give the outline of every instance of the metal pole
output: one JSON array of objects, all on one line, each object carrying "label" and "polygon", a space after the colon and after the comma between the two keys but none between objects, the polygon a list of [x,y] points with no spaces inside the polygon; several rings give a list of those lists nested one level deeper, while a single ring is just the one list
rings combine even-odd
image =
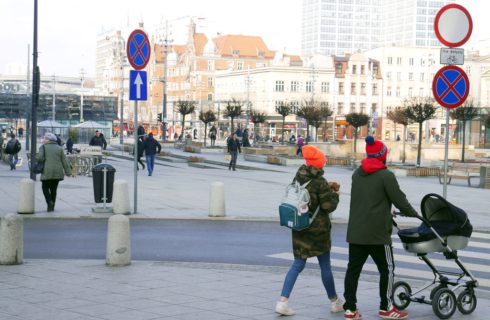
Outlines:
[{"label": "metal pole", "polygon": [[55,120],[55,111],[56,101],[55,103],[56,95],[56,82],[55,75],[53,75],[53,94],[52,111],[52,117],[53,123]]},{"label": "metal pole", "polygon": [[[124,47],[124,40],[121,34],[119,38],[119,43],[121,47],[119,47],[119,58],[121,75],[120,92],[120,145],[123,146],[123,142],[124,138],[123,139],[124,125],[123,117],[124,113],[124,68],[123,64],[124,54],[124,50],[122,50]],[[121,148],[122,152],[124,152],[124,148]]]},{"label": "metal pole", "polygon": [[103,205],[104,211],[106,210],[107,194],[107,180],[106,182],[107,176],[107,169],[105,166],[103,169]]},{"label": "metal pole", "polygon": [[28,44],[27,74],[26,93],[26,145],[26,150],[29,151],[30,149],[30,132],[31,128],[30,121],[30,116],[29,103],[30,101],[29,92],[31,88],[30,83],[30,44]]},{"label": "metal pole", "polygon": [[165,41],[164,50],[164,75],[163,84],[164,88],[163,95],[163,101],[162,120],[163,124],[162,133],[162,139],[165,143],[166,139],[166,134],[167,128],[166,124],[167,116],[167,84],[168,70],[167,66],[168,46],[168,21],[166,21]]},{"label": "metal pole", "polygon": [[37,121],[37,110],[39,103],[39,95],[40,79],[39,68],[37,64],[38,52],[37,50],[38,46],[37,38],[38,10],[38,1],[34,0],[34,17],[33,52],[33,77],[31,114],[32,118],[31,146],[30,155],[31,155],[30,178],[34,181],[36,181],[36,175],[33,171],[36,153]]},{"label": "metal pole", "polygon": [[137,212],[137,169],[138,161],[137,163],[138,147],[138,140],[139,138],[137,133],[138,123],[138,114],[137,110],[138,106],[138,102],[139,101],[135,100],[134,107],[134,128],[133,132],[134,142],[134,174],[134,214],[138,213]]},{"label": "metal pole", "polygon": [[84,122],[83,113],[83,105],[84,101],[83,92],[84,74],[85,74],[83,68],[81,70],[81,92],[80,109],[80,123],[82,123]]},{"label": "metal pole", "polygon": [[446,108],[446,126],[445,143],[445,147],[444,166],[444,176],[443,191],[443,195],[444,199],[447,199],[447,178],[448,158],[448,148],[449,136],[448,132],[449,126],[449,118],[450,110]]}]

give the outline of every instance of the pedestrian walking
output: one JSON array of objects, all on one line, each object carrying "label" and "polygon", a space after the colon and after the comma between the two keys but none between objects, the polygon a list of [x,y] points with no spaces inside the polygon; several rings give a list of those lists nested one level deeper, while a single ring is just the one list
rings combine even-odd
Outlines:
[{"label": "pedestrian walking", "polygon": [[[144,153],[144,137],[140,137],[142,138],[138,139],[138,145],[137,152],[138,152],[137,157],[137,161],[140,165],[141,164],[143,170],[145,169],[145,165],[143,161],[141,159]],[[137,164],[137,170],[139,170],[139,166]]]},{"label": "pedestrian walking", "polygon": [[291,315],[295,314],[294,310],[289,307],[288,303],[291,292],[298,276],[304,268],[308,258],[317,257],[320,266],[322,282],[326,291],[330,304],[330,309],[332,313],[343,312],[343,302],[337,295],[331,268],[330,256],[331,244],[331,223],[329,214],[335,210],[339,201],[338,184],[331,186],[323,176],[324,174],[323,168],[327,160],[322,151],[312,145],[308,145],[303,148],[303,155],[307,165],[302,165],[298,170],[293,181],[303,184],[309,182],[306,188],[310,194],[309,213],[314,212],[319,208],[316,218],[312,222],[309,228],[299,231],[292,230],[292,238],[294,261],[289,270],[285,278],[280,299],[276,305],[275,312],[284,315]]},{"label": "pedestrian walking", "polygon": [[382,141],[376,140],[371,136],[365,138],[367,157],[361,161],[361,166],[355,170],[352,176],[350,209],[347,233],[347,241],[349,245],[349,260],[344,283],[345,287],[344,296],[346,301],[344,305],[344,318],[357,320],[362,318],[361,314],[357,308],[357,290],[359,277],[366,259],[370,256],[376,264],[380,274],[379,289],[380,300],[379,317],[386,319],[405,319],[409,316],[406,312],[398,310],[392,303],[392,290],[394,274],[394,264],[391,235],[392,231],[392,203],[403,215],[416,217],[417,213],[407,200],[406,196],[401,190],[394,174],[386,168],[387,147]]},{"label": "pedestrian walking", "polygon": [[89,144],[91,146],[99,146],[104,150],[106,149],[107,145],[107,143],[103,135],[97,130],[95,132],[95,136],[93,137],[92,138]]},{"label": "pedestrian walking", "polygon": [[247,127],[243,132],[242,143],[243,147],[251,147],[251,145],[249,139],[249,130]]},{"label": "pedestrian walking", "polygon": [[302,150],[304,143],[304,138],[300,135],[298,135],[298,138],[296,142],[297,148],[297,150],[296,155],[299,156],[297,155],[302,155]]},{"label": "pedestrian walking", "polygon": [[233,171],[236,171],[236,165],[238,153],[241,153],[240,143],[238,139],[237,138],[235,133],[231,133],[227,141],[227,149],[231,156],[231,159],[229,165],[229,170],[233,169]]},{"label": "pedestrian walking", "polygon": [[210,130],[210,133],[209,133],[211,141],[211,147],[214,147],[216,142],[217,132],[217,130],[215,126],[213,125]]},{"label": "pedestrian walking", "polygon": [[68,154],[72,154],[73,152],[73,142],[70,136],[66,142],[66,147]]},{"label": "pedestrian walking", "polygon": [[156,140],[154,138],[152,133],[149,133],[148,137],[144,140],[142,149],[144,149],[147,166],[148,174],[148,176],[152,176],[156,154],[161,152],[161,147],[160,143]]},{"label": "pedestrian walking", "polygon": [[18,154],[21,149],[21,145],[17,138],[16,140],[15,134],[11,133],[10,135],[10,139],[7,143],[5,149],[5,153],[9,155],[9,158],[10,170],[16,170],[16,166],[18,162]]},{"label": "pedestrian walking", "polygon": [[64,176],[71,176],[71,168],[68,162],[65,154],[62,148],[57,143],[57,137],[52,133],[46,133],[44,137],[43,143],[36,156],[36,162],[44,162],[44,168],[41,175],[42,189],[47,205],[47,211],[50,212],[54,211],[56,201],[58,185],[60,181],[64,179]]},{"label": "pedestrian walking", "polygon": [[0,162],[3,158],[4,144],[4,138],[2,133],[0,131]]}]

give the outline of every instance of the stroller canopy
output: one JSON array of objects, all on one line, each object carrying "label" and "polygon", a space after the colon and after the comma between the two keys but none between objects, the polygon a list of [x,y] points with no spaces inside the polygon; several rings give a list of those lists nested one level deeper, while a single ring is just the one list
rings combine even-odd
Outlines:
[{"label": "stroller canopy", "polygon": [[448,223],[452,223],[462,227],[467,223],[469,223],[467,215],[465,211],[460,208],[453,205],[441,196],[437,194],[431,193],[424,196],[421,202],[421,211],[424,218],[431,222],[440,221],[444,221]]}]

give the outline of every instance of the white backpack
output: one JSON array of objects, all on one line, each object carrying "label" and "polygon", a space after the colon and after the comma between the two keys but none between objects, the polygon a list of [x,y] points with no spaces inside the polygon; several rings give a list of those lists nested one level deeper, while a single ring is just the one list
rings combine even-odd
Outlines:
[{"label": "white backpack", "polygon": [[308,203],[310,202],[310,196],[306,187],[311,181],[311,180],[301,185],[299,182],[295,181],[287,186],[286,189],[285,194],[279,206],[280,224],[297,231],[305,229],[309,227],[315,218],[320,208],[319,205],[310,219]]}]

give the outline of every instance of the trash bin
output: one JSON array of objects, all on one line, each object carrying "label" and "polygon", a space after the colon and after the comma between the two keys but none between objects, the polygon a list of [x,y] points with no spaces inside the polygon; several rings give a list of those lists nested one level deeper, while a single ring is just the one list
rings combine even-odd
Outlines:
[{"label": "trash bin", "polygon": [[113,188],[115,171],[116,171],[114,167],[108,164],[102,163],[104,164],[99,164],[93,167],[92,171],[93,179],[93,183],[94,197],[95,203],[104,203],[104,175],[105,173],[106,193],[106,203],[112,203]]}]

